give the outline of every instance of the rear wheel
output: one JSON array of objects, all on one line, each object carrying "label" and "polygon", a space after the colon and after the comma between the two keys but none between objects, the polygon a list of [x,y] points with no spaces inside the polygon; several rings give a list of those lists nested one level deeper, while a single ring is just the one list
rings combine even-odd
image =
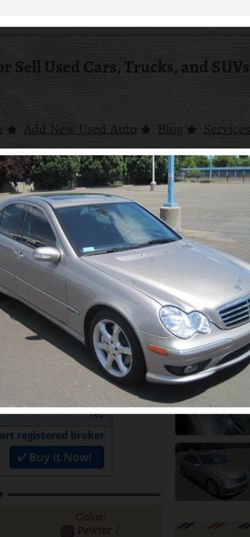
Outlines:
[{"label": "rear wheel", "polygon": [[91,351],[97,360],[99,365],[108,377],[120,384],[127,384],[132,383],[141,379],[145,376],[145,363],[141,348],[137,338],[133,330],[124,318],[112,310],[107,309],[103,309],[94,316],[90,323],[89,332],[89,340]]}]

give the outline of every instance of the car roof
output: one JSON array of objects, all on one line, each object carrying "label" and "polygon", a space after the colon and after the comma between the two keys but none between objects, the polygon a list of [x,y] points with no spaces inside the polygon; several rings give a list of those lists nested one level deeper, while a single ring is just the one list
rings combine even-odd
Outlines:
[{"label": "car roof", "polygon": [[13,203],[25,201],[26,202],[41,202],[47,204],[54,208],[69,207],[80,205],[88,205],[93,203],[95,204],[114,203],[129,202],[132,200],[118,196],[109,194],[95,193],[78,193],[47,193],[45,194],[33,194],[17,196],[13,196],[7,200]]}]

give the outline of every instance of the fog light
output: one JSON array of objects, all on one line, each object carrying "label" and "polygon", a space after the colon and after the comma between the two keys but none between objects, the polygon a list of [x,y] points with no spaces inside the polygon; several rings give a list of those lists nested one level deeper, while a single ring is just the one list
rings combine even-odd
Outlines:
[{"label": "fog light", "polygon": [[194,364],[190,364],[186,366],[174,366],[166,365],[164,366],[167,371],[173,375],[178,376],[187,376],[193,373],[201,372],[203,370],[208,366],[209,362],[209,360],[206,361]]},{"label": "fog light", "polygon": [[194,365],[189,365],[184,368],[184,374],[187,375],[188,375],[195,372],[199,369],[199,364],[192,364]]}]

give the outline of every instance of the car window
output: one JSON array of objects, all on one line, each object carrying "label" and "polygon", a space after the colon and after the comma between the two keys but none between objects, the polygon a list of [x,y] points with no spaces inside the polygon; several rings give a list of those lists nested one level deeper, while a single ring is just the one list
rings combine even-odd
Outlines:
[{"label": "car window", "polygon": [[29,246],[34,248],[42,246],[56,246],[56,238],[48,220],[44,214],[41,210],[33,206],[29,206],[28,212],[24,224],[22,241]]},{"label": "car window", "polygon": [[201,459],[203,463],[203,464],[207,465],[224,464],[228,462],[227,457],[225,453],[210,453],[212,454],[207,454],[201,455]]},{"label": "car window", "polygon": [[20,203],[16,203],[18,204],[13,204],[9,205],[3,209],[0,213],[0,233],[1,233],[17,241],[21,241],[22,230],[22,226],[25,214],[26,209],[25,205]]},{"label": "car window", "polygon": [[55,210],[58,220],[71,244],[79,256],[86,255],[91,255],[113,251],[129,250],[151,244],[164,243],[173,242],[181,238],[178,235],[155,217],[140,206],[132,202],[123,202],[115,203],[111,203],[64,207]]},{"label": "car window", "polygon": [[194,464],[199,464],[199,461],[197,457],[193,455],[187,455],[186,457],[186,461],[191,464],[196,465]]}]

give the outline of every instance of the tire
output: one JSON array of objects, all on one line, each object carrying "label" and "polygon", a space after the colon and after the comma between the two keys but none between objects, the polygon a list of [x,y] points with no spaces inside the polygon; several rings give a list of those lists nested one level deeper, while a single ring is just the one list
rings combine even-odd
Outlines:
[{"label": "tire", "polygon": [[[131,384],[145,378],[145,374],[146,370],[144,357],[138,340],[133,330],[124,318],[112,310],[105,308],[97,313],[92,319],[89,326],[89,344],[91,352],[97,361],[99,366],[108,378],[119,384]],[[122,354],[121,350],[125,351]]]},{"label": "tire", "polygon": [[206,488],[208,493],[213,496],[215,497],[219,497],[220,495],[220,493],[218,485],[215,480],[211,479],[208,479],[206,483]]}]

